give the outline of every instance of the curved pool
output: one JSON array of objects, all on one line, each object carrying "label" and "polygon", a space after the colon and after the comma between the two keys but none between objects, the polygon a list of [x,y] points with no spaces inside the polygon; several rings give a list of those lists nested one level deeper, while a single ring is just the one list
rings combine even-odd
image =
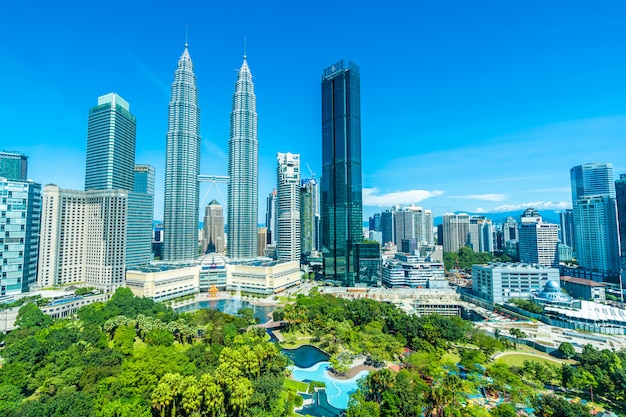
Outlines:
[{"label": "curved pool", "polygon": [[293,361],[294,365],[299,368],[308,368],[320,362],[329,360],[329,355],[324,352],[320,349],[312,345],[303,345],[295,349],[282,349],[282,352]]},{"label": "curved pool", "polygon": [[328,372],[330,365],[329,361],[324,361],[307,368],[291,367],[292,375],[292,379],[299,381],[320,381],[326,383],[326,393],[329,404],[340,409],[347,409],[350,394],[356,392],[358,379],[368,374],[369,370],[364,370],[360,372],[353,378],[345,380],[336,379],[331,377]]}]

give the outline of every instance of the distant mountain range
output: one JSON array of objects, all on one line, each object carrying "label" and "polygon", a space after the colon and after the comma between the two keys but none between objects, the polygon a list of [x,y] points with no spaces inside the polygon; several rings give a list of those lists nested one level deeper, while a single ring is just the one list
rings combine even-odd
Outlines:
[{"label": "distant mountain range", "polygon": [[[460,211],[454,212],[457,214],[462,213],[466,213],[472,216],[483,216],[491,220],[493,224],[503,224],[509,216],[514,218],[520,223],[520,216],[526,210],[517,210],[513,211],[492,213],[475,213]],[[548,210],[539,210],[539,214],[541,215],[544,222],[559,224],[559,213],[562,211]],[[442,223],[442,216],[434,217],[434,225],[436,226]]]}]

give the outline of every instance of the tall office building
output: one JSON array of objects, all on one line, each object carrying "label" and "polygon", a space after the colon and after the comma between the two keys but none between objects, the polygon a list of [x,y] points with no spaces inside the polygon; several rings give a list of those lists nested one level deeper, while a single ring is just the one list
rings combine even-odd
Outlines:
[{"label": "tall office building", "polygon": [[380,225],[382,236],[382,240],[383,246],[389,242],[394,242],[395,237],[394,236],[394,211],[387,210],[381,213]]},{"label": "tall office building", "polygon": [[224,221],[223,208],[216,200],[212,200],[206,207],[203,225],[202,254],[215,253],[224,254],[225,250]]},{"label": "tall office building", "polygon": [[561,243],[575,250],[574,232],[574,228],[573,209],[567,209],[559,213],[559,227],[560,225],[559,234],[559,238]]},{"label": "tall office building", "polygon": [[508,216],[506,220],[502,227],[503,235],[503,240],[505,244],[507,241],[516,240],[518,239],[518,231],[517,233],[518,224],[516,220],[512,216]]},{"label": "tall office building", "polygon": [[85,190],[121,189],[127,191],[133,191],[135,155],[136,119],[130,112],[129,103],[114,92],[98,97],[98,105],[89,110],[86,155]]},{"label": "tall office building", "polygon": [[198,255],[199,176],[200,168],[200,110],[198,104],[198,93],[192,61],[186,44],[178,63],[171,89],[171,100],[169,104],[168,130],[166,137],[166,158],[165,171],[163,259],[169,261],[197,259]]},{"label": "tall office building", "polygon": [[577,200],[574,206],[575,232],[578,264],[583,268],[604,274],[603,280],[610,282],[618,283],[621,266],[617,218],[617,206],[614,198],[607,195],[584,196]]},{"label": "tall office building", "polygon": [[615,183],[613,179],[612,165],[608,163],[589,163],[574,167],[570,171],[571,178],[575,244],[577,261],[581,269],[593,274],[595,279],[616,283],[620,281],[620,256]]},{"label": "tall office building", "polygon": [[443,252],[456,252],[462,247],[468,244],[470,228],[470,215],[463,213],[458,214],[448,213],[443,215]]},{"label": "tall office building", "polygon": [[153,259],[152,252],[152,226],[154,210],[154,198],[155,168],[149,165],[142,164],[134,166],[134,191],[128,194],[128,208],[126,252],[126,264],[127,268],[133,268],[150,263]]},{"label": "tall office building", "polygon": [[469,245],[474,252],[486,252],[493,253],[494,249],[493,238],[493,226],[491,221],[484,216],[470,216],[469,235]]},{"label": "tall office building", "polygon": [[415,233],[415,238],[418,245],[422,245],[431,246],[435,245],[434,234],[434,219],[431,211],[418,206],[410,206],[406,209],[414,214]]},{"label": "tall office building", "polygon": [[413,212],[406,210],[400,210],[394,212],[394,234],[396,247],[401,250],[404,240],[415,240],[415,220]]},{"label": "tall office building", "polygon": [[612,163],[588,163],[582,165],[576,166],[570,169],[571,184],[572,192],[572,202],[575,203],[579,198],[592,195],[606,195],[615,198],[615,186],[613,176]]},{"label": "tall office building", "polygon": [[27,176],[28,158],[27,156],[16,152],[0,151],[0,178],[5,178],[12,181],[27,181]]},{"label": "tall office building", "polygon": [[227,236],[228,241],[227,248],[228,256],[234,260],[242,260],[256,258],[258,251],[257,233],[258,229],[258,148],[256,100],[252,78],[245,56],[239,72],[232,101],[232,110],[230,118],[230,136],[228,144],[228,174],[230,179],[228,187]]},{"label": "tall office building", "polygon": [[28,291],[30,286],[36,282],[39,238],[39,230],[41,215],[41,185],[30,181],[13,181],[0,176],[0,296],[19,294]]},{"label": "tall office building", "polygon": [[301,257],[300,200],[300,155],[289,153],[277,153],[277,208],[276,212],[277,220],[277,259],[288,261],[299,261]]},{"label": "tall office building", "polygon": [[548,223],[544,223],[541,216],[535,209],[529,208],[521,215],[521,222],[519,226],[519,258],[521,262],[541,265],[555,267],[559,265],[558,248],[558,235],[559,225]]},{"label": "tall office building", "polygon": [[616,199],[618,214],[618,219],[620,242],[622,265],[626,267],[626,174],[621,174],[619,179],[615,181]]},{"label": "tall office building", "polygon": [[87,222],[86,208],[87,204],[87,191],[66,190],[52,184],[44,186],[43,191],[40,237],[40,245],[37,280],[37,286],[43,288],[59,285],[85,281]]},{"label": "tall office building", "polygon": [[355,256],[355,246],[363,240],[361,143],[360,78],[358,66],[348,61],[340,61],[324,70],[322,78],[322,166],[321,189],[322,248],[324,265],[324,275],[326,279],[341,281],[344,286],[353,286],[358,271]]},{"label": "tall office building", "polygon": [[267,244],[276,244],[276,206],[277,190],[275,189],[266,197],[266,226],[267,230],[266,235],[267,240],[266,241]]},{"label": "tall office building", "polygon": [[319,227],[320,219],[318,199],[319,193],[318,182],[313,178],[309,178],[301,180],[300,191],[300,210],[301,250],[303,254],[311,254],[311,252],[318,250],[319,240]]}]

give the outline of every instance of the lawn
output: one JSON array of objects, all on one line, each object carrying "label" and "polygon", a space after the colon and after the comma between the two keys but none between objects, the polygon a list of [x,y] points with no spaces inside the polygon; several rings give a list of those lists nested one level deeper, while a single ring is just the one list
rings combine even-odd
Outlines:
[{"label": "lawn", "polygon": [[309,384],[304,382],[297,381],[289,379],[285,379],[284,386],[286,390],[294,392],[308,392],[308,390]]},{"label": "lawn", "polygon": [[505,353],[496,360],[497,362],[501,362],[506,364],[510,366],[515,366],[519,367],[523,366],[524,361],[531,361],[538,362],[545,365],[547,364],[558,365],[564,362],[557,359],[550,359],[545,357],[532,354],[520,353]]}]

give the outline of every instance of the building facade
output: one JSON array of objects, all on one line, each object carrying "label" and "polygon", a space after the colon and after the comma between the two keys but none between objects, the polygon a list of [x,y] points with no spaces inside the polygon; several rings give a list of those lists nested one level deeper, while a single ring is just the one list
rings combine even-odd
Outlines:
[{"label": "building facade", "polygon": [[266,216],[267,238],[266,244],[276,244],[276,206],[277,190],[275,189],[266,197]]},{"label": "building facade", "polygon": [[340,61],[324,70],[322,78],[322,163],[321,192],[322,248],[324,263],[323,267],[325,279],[338,281],[347,286],[353,286],[357,275],[355,260],[356,244],[363,240],[362,222],[362,176],[361,143],[360,80],[359,67],[348,61]]},{"label": "building facade", "polygon": [[561,287],[566,290],[569,295],[573,298],[580,299],[602,303],[606,301],[606,294],[605,285],[592,280],[566,276],[561,276],[560,281]]},{"label": "building facade", "polygon": [[319,233],[320,229],[319,196],[319,189],[317,180],[313,178],[308,178],[301,181],[300,196],[300,212],[301,246],[301,250],[303,254],[309,255],[313,252],[318,250],[320,242],[320,238]]},{"label": "building facade", "polygon": [[618,213],[618,221],[620,241],[620,253],[622,265],[622,269],[626,269],[626,198],[626,174],[621,174],[619,179],[615,181],[616,201]]},{"label": "building facade", "polygon": [[462,247],[467,245],[470,229],[470,216],[464,213],[458,214],[449,213],[443,215],[443,248],[444,252],[456,252]]},{"label": "building facade", "polygon": [[162,259],[169,261],[178,261],[198,258],[198,236],[199,190],[198,176],[200,172],[200,113],[195,73],[187,44],[179,60],[171,90],[171,97],[168,114],[168,130],[166,136],[166,152],[164,206],[164,230]]},{"label": "building facade", "polygon": [[228,280],[228,290],[233,290],[263,294],[269,294],[281,292],[290,287],[299,283],[301,278],[300,266],[299,261],[290,261],[286,262],[282,261],[265,260],[251,260],[247,261],[234,262],[227,265]]},{"label": "building facade", "polygon": [[574,226],[573,209],[567,209],[559,213],[559,224],[560,222],[559,237],[561,243],[570,247],[575,251]]},{"label": "building facade", "polygon": [[382,269],[382,282],[385,287],[389,288],[400,287],[423,288],[429,288],[429,281],[444,281],[444,267],[443,263],[437,262],[427,262],[416,256],[397,255],[393,258],[385,262]]},{"label": "building facade", "polygon": [[41,185],[30,181],[9,180],[0,176],[0,296],[20,294],[29,291],[30,286],[35,285],[37,274],[38,251],[39,241],[39,230],[41,218]]},{"label": "building facade", "polygon": [[230,136],[228,144],[228,174],[230,179],[228,187],[227,252],[229,257],[234,260],[254,259],[258,252],[257,236],[258,220],[258,147],[256,101],[251,73],[244,55],[244,61],[239,71],[232,102],[232,110],[230,118]]},{"label": "building facade", "polygon": [[129,103],[114,92],[98,97],[98,105],[89,110],[86,153],[85,190],[121,189],[130,193],[134,188],[135,143],[136,139],[136,117],[131,114]]},{"label": "building facade", "polygon": [[13,181],[27,181],[28,156],[16,152],[0,151],[0,178],[4,178]]},{"label": "building facade", "polygon": [[277,220],[277,259],[285,261],[299,261],[301,257],[300,200],[300,155],[289,153],[277,153],[277,208],[276,212]]}]

